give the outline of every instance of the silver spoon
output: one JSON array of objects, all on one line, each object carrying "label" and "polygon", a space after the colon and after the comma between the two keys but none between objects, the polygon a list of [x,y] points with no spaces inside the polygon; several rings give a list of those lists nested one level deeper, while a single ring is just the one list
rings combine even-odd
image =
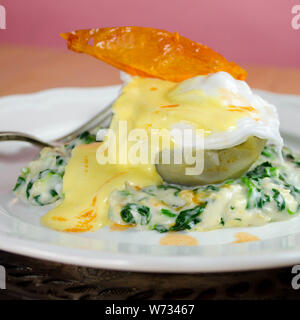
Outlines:
[{"label": "silver spoon", "polygon": [[25,141],[41,147],[58,147],[73,140],[78,135],[87,130],[91,130],[98,126],[102,125],[109,121],[109,120],[112,115],[112,108],[113,102],[98,113],[89,120],[84,124],[70,133],[53,141],[49,142],[44,141],[32,135],[20,132],[6,131],[8,132],[0,132],[0,141]]}]

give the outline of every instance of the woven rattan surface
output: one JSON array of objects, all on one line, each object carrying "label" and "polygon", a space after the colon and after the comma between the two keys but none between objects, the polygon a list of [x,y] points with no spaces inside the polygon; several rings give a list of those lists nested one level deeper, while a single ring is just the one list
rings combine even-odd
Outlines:
[{"label": "woven rattan surface", "polygon": [[292,289],[291,281],[294,276],[291,272],[291,267],[285,268],[244,272],[185,274],[168,274],[125,272],[90,268],[61,264],[17,255],[0,251],[0,264],[6,268],[7,290],[0,290],[0,299],[123,299],[300,299],[300,291]]}]

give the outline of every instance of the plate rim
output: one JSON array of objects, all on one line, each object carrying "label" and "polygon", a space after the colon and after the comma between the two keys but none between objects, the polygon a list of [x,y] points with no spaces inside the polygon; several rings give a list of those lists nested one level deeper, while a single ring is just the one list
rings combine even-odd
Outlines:
[{"label": "plate rim", "polygon": [[[295,265],[300,263],[300,249],[282,251],[279,256],[271,252],[267,253],[252,255],[245,255],[241,257],[240,255],[226,255],[224,260],[219,257],[187,256],[175,256],[159,257],[155,256],[155,263],[153,263],[153,256],[149,256],[145,254],[133,254],[100,252],[102,258],[90,256],[96,251],[86,249],[65,247],[42,243],[37,244],[36,241],[15,239],[9,236],[4,236],[0,231],[0,249],[12,253],[43,260],[71,265],[121,271],[156,273],[176,273],[180,274],[189,273],[211,273],[234,272],[277,268]],[[7,245],[3,245],[3,238],[13,240]],[[233,245],[237,246],[246,246],[245,242]]]},{"label": "plate rim", "polygon": [[[96,251],[86,249],[66,247],[27,239],[21,239],[0,231],[0,249],[5,251],[39,259],[74,265],[107,269],[125,271],[160,273],[192,273],[215,272],[222,272],[245,271],[280,267],[300,263],[300,248],[296,247],[285,251],[275,252],[266,252],[250,255],[239,255],[213,256],[198,256],[194,255],[186,256],[151,256],[144,254],[118,253],[98,251],[100,256],[91,257]],[[9,95],[0,97],[0,106],[9,101],[13,102],[18,100],[44,98],[55,95],[58,91],[62,94],[65,92],[83,94],[90,92],[116,91],[120,89],[122,85],[113,85],[111,86],[87,87],[68,87],[52,88],[30,93]],[[299,99],[300,105],[300,95],[283,94],[257,89],[252,89],[256,93],[265,93],[276,96],[283,96],[288,99]],[[244,246],[249,244],[233,244],[236,246]],[[181,257],[185,259],[177,259]]]}]

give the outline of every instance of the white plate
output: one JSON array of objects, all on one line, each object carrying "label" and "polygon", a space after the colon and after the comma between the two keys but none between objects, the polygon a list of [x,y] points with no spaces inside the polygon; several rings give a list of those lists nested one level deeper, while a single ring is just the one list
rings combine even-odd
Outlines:
[{"label": "white plate", "polygon": [[[198,240],[200,245],[191,247],[160,246],[159,241],[162,235],[153,231],[140,232],[132,229],[121,232],[110,232],[107,227],[94,233],[74,234],[61,233],[46,228],[40,225],[40,218],[49,208],[38,208],[23,204],[10,193],[21,167],[37,155],[38,150],[26,143],[16,142],[1,142],[0,150],[0,249],[33,257],[60,262],[94,267],[124,270],[162,272],[214,272],[244,270],[284,266],[300,263],[300,217],[296,217],[288,221],[272,223],[259,227],[224,229],[201,233],[189,233]],[[109,103],[119,93],[119,86],[83,89],[73,88],[48,90],[39,93],[6,97],[0,98],[0,130],[17,130],[34,134],[44,139],[53,139],[73,129]],[[259,91],[262,96],[278,107],[286,143],[300,151],[300,132],[299,128],[300,96],[282,95]],[[234,233],[245,231],[259,237],[261,241],[237,244],[231,244],[235,240]]]}]

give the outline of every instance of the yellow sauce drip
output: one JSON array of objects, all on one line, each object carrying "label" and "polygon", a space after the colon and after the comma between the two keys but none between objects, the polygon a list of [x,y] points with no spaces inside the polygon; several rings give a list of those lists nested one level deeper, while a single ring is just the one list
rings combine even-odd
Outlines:
[{"label": "yellow sauce drip", "polygon": [[[104,226],[111,224],[107,214],[108,210],[108,198],[112,191],[124,188],[125,181],[131,183],[139,187],[143,187],[154,184],[159,184],[162,182],[160,177],[152,166],[136,165],[137,166],[113,164],[99,165],[96,160],[96,152],[100,143],[79,146],[74,149],[70,160],[66,168],[63,183],[63,191],[65,195],[64,201],[58,206],[45,215],[42,219],[42,223],[49,227],[60,231],[73,232],[81,232],[92,231]],[[88,158],[88,171],[85,170],[86,160]]]}]

